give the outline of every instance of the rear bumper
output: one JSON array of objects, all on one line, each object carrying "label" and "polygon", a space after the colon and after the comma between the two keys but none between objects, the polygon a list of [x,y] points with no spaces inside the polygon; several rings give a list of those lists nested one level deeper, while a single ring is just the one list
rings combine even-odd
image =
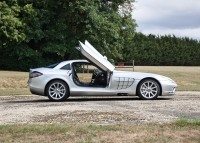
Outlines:
[{"label": "rear bumper", "polygon": [[43,90],[44,89],[32,88],[34,87],[29,87],[31,93],[34,94],[38,95],[45,96],[45,94]]},{"label": "rear bumper", "polygon": [[30,79],[29,78],[28,83],[29,89],[32,94],[40,95],[45,96],[45,93],[44,88],[39,88],[41,87],[37,85],[39,84],[34,84],[34,82]]},{"label": "rear bumper", "polygon": [[44,91],[43,91],[40,89],[38,89],[30,88],[30,92],[33,94],[45,96]]}]

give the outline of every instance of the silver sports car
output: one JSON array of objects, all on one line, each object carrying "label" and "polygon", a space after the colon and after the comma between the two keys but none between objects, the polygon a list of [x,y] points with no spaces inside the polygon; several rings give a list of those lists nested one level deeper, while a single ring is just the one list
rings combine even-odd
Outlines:
[{"label": "silver sports car", "polygon": [[81,41],[78,47],[75,48],[88,60],[74,60],[64,61],[50,66],[33,69],[30,69],[28,85],[29,85],[31,93],[34,94],[46,96],[51,100],[56,101],[62,101],[66,100],[69,96],[84,95],[122,95],[134,95],[138,96],[142,99],[150,100],[155,99],[159,96],[168,95],[174,95],[177,85],[173,80],[167,77],[160,75],[148,73],[136,72],[121,71],[115,70],[115,67],[108,61],[106,57],[102,56],[87,40],[84,45]]}]

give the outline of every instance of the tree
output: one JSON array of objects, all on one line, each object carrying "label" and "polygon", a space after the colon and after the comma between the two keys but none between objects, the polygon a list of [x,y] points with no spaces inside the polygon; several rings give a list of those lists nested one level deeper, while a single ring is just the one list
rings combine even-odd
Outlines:
[{"label": "tree", "polygon": [[167,35],[163,36],[155,35],[149,34],[151,35],[145,35],[141,33],[136,33],[130,45],[130,47],[127,47],[124,51],[124,55],[125,61],[130,62],[132,62],[133,59],[137,65],[148,65],[175,66],[196,66],[200,65],[200,41],[192,39],[185,37],[176,37],[173,35]]},{"label": "tree", "polygon": [[[30,67],[43,65],[46,63],[54,62],[62,60],[67,60],[78,56],[77,52],[73,48],[78,45],[78,41],[88,40],[103,54],[114,60],[123,59],[122,51],[125,46],[130,43],[135,32],[136,23],[131,17],[132,7],[133,0],[118,0],[114,1],[102,0],[87,0],[83,1],[79,0],[74,1],[70,0],[60,0],[56,1],[52,0],[6,0],[0,3],[1,12],[0,27],[0,45],[1,43],[0,52],[4,51],[7,61],[10,61],[8,57],[11,59],[15,59],[15,61],[10,68],[12,68],[13,68],[13,64],[23,63],[19,69],[26,70]],[[9,69],[6,64],[0,66]]]}]

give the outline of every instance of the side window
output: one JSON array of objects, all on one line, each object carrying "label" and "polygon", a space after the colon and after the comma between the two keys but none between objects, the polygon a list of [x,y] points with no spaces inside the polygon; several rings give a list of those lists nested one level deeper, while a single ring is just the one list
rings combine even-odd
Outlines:
[{"label": "side window", "polygon": [[78,77],[80,82],[91,82],[92,77],[94,70],[98,70],[98,68],[88,63],[77,63],[75,64],[74,65],[74,69],[76,73],[76,74]]},{"label": "side window", "polygon": [[53,64],[51,65],[45,67],[47,68],[52,68],[56,67],[59,63],[55,63],[57,64]]},{"label": "side window", "polygon": [[70,64],[66,64],[66,65],[61,68],[61,69],[66,70],[71,70]]}]

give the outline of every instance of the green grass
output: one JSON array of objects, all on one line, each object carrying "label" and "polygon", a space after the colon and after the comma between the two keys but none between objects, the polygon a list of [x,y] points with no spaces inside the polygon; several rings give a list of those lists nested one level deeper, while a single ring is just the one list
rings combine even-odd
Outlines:
[{"label": "green grass", "polygon": [[197,143],[200,142],[200,120],[193,121],[189,121],[185,119],[181,119],[176,122],[165,124],[131,124],[102,125],[74,124],[70,123],[54,124],[37,124],[5,125],[0,125],[0,142],[34,142],[67,142],[71,143],[72,142],[81,143],[102,142],[107,143],[124,142],[147,143],[164,143],[168,142],[172,143],[183,142]]},{"label": "green grass", "polygon": [[196,120],[189,120],[185,118],[182,118],[178,120],[175,122],[176,125],[181,127],[188,126],[200,126],[200,120],[194,119]]},{"label": "green grass", "polygon": [[[157,66],[159,67],[151,66],[135,66],[135,71],[138,72],[146,72],[155,73],[170,77],[176,81],[178,85],[178,90],[181,91],[200,91],[200,67],[196,67],[168,66]],[[11,95],[27,95],[31,94],[29,91],[27,84],[28,78],[28,72],[22,72],[4,71],[0,71],[0,96]],[[116,68],[120,70],[132,71],[134,69],[132,68]],[[87,77],[83,77],[83,79],[85,78]]]}]

